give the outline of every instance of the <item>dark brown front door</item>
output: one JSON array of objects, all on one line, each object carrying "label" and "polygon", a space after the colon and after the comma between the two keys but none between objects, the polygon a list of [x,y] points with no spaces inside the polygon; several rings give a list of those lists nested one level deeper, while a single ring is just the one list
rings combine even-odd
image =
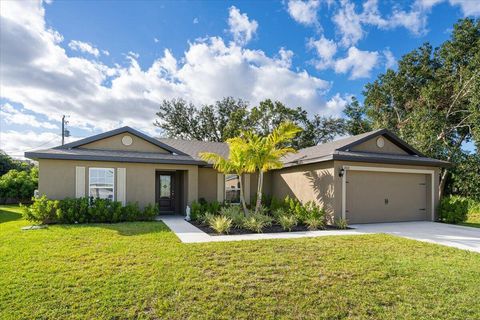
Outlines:
[{"label": "dark brown front door", "polygon": [[175,210],[175,177],[175,173],[159,173],[157,177],[157,191],[158,189],[157,199],[159,206],[160,213],[173,213]]}]

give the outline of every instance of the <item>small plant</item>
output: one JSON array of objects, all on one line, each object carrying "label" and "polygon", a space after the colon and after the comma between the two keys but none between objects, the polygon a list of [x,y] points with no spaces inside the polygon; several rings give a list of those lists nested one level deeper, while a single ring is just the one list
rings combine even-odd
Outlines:
[{"label": "small plant", "polygon": [[204,224],[210,224],[210,221],[217,216],[209,212],[205,212],[199,217],[199,221]]},{"label": "small plant", "polygon": [[341,229],[343,230],[348,228],[348,224],[347,219],[341,218],[336,220],[336,224],[337,228]]},{"label": "small plant", "polygon": [[231,206],[227,206],[220,209],[220,215],[226,216],[232,220],[233,227],[237,228],[241,228],[243,225],[243,221],[244,223],[245,216],[240,207],[241,206],[232,205]]},{"label": "small plant", "polygon": [[56,200],[50,200],[44,195],[38,198],[34,198],[32,205],[28,206],[22,206],[23,215],[26,220],[38,223],[45,224],[53,223],[57,222],[58,216],[61,215],[60,203]]},{"label": "small plant", "polygon": [[325,229],[325,223],[323,219],[313,216],[309,216],[304,222],[307,226],[309,230],[314,230]]},{"label": "small plant", "polygon": [[[202,205],[200,202],[194,201],[191,204],[191,219],[194,220],[199,220],[202,215]],[[202,200],[204,200],[203,198]]]},{"label": "small plant", "polygon": [[[138,202],[128,202],[122,209],[122,220],[125,221],[133,221],[138,220],[139,216],[140,218],[142,214],[142,212],[139,207]],[[100,200],[102,199],[98,199],[96,200]]]},{"label": "small plant", "polygon": [[281,215],[278,219],[278,221],[284,230],[286,230],[291,231],[293,227],[297,225],[298,221],[296,217],[292,215]]},{"label": "small plant", "polygon": [[442,221],[449,223],[455,224],[466,221],[467,217],[468,217],[469,203],[467,198],[456,196],[449,196],[445,197],[441,200],[440,207],[440,212],[439,216]]},{"label": "small plant", "polygon": [[146,220],[153,220],[159,213],[159,209],[157,205],[155,204],[150,204],[146,206],[145,206],[143,210],[143,219]]},{"label": "small plant", "polygon": [[264,228],[271,225],[272,221],[271,217],[265,215],[259,214],[253,214],[247,217],[246,217],[243,223],[243,227],[247,229],[255,232],[260,233],[262,232]]},{"label": "small plant", "polygon": [[217,233],[222,234],[228,234],[231,228],[232,224],[232,220],[229,218],[225,216],[221,215],[216,215],[218,216],[213,216],[209,221],[209,226],[217,232]]}]

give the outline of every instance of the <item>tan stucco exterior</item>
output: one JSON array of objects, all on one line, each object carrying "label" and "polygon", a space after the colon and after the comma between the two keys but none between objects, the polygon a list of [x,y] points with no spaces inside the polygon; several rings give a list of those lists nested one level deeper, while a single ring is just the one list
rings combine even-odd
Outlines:
[{"label": "tan stucco exterior", "polygon": [[372,139],[370,139],[356,146],[352,147],[351,151],[372,152],[376,153],[399,154],[404,155],[408,154],[407,152],[396,145],[386,138],[383,138],[384,142],[384,146],[381,148],[377,146],[377,141],[378,137]]},{"label": "tan stucco exterior", "polygon": [[[126,202],[138,202],[142,207],[148,204],[155,203],[155,183],[156,171],[181,171],[185,172],[185,181],[187,192],[184,205],[198,199],[198,167],[194,165],[149,164],[137,163],[107,162],[95,161],[61,160],[39,159],[39,190],[40,194],[46,194],[49,198],[56,199],[71,198],[75,197],[75,174],[77,166],[85,167],[85,195],[88,196],[88,176],[89,168],[97,167],[100,168],[126,168]],[[115,178],[115,190],[117,190],[116,182]]]},{"label": "tan stucco exterior", "polygon": [[198,168],[198,183],[199,187],[198,195],[199,199],[203,198],[209,202],[217,200],[217,176],[218,172],[212,168]]},{"label": "tan stucco exterior", "polygon": [[[132,134],[126,133],[115,135],[110,137],[95,141],[81,146],[81,148],[89,149],[102,150],[116,150],[125,151],[148,152],[165,153],[169,153],[168,151],[157,146],[143,139]],[[132,141],[131,145],[127,146],[122,143],[122,139],[125,135],[131,137]]]}]

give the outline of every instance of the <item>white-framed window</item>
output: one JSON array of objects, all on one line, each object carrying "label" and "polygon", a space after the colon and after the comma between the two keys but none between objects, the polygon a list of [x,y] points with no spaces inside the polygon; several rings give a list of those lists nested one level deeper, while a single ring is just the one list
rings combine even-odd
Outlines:
[{"label": "white-framed window", "polygon": [[115,188],[114,189],[115,177],[115,172],[114,168],[89,168],[89,195],[90,197],[106,199],[114,200]]},{"label": "white-framed window", "polygon": [[240,180],[238,175],[236,174],[225,174],[225,202],[233,204],[239,204],[240,202]]}]

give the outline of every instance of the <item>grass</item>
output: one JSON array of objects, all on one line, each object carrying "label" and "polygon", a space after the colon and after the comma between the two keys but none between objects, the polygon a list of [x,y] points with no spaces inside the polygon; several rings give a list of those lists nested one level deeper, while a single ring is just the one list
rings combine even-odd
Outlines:
[{"label": "grass", "polygon": [[123,319],[127,318],[148,319],[354,319],[480,319],[480,254],[386,235],[373,235],[198,244],[182,244],[161,222],[148,222],[65,226],[59,225],[40,230],[20,231],[21,227],[30,224],[21,218],[15,206],[1,206],[0,214],[0,319]]},{"label": "grass", "polygon": [[462,225],[472,227],[480,228],[480,212],[471,212],[468,215],[468,219],[464,222],[459,224]]}]

